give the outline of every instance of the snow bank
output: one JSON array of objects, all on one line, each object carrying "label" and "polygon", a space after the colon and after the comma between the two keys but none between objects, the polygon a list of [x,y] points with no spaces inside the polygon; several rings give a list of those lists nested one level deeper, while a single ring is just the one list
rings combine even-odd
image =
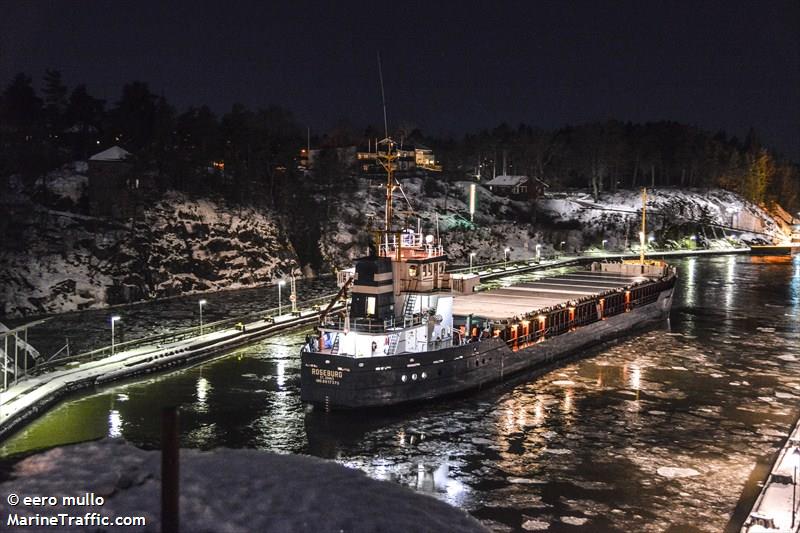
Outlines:
[{"label": "snow bank", "polygon": [[[182,531],[224,533],[307,531],[322,532],[358,531],[409,532],[482,532],[487,530],[464,512],[435,499],[411,491],[394,483],[372,480],[360,471],[308,456],[283,455],[253,450],[218,449],[213,451],[181,450],[181,470],[180,525]],[[105,516],[145,516],[146,528],[122,528],[118,531],[160,532],[160,452],[139,450],[120,439],[106,440],[56,448],[27,458],[16,464],[9,480],[0,485],[1,494],[52,496],[81,496],[88,492],[106,499],[102,506],[15,507],[6,511],[23,515],[68,513],[74,517],[97,511]],[[85,527],[67,527],[57,529],[64,532],[85,532]],[[12,528],[3,531],[26,531],[30,528]],[[117,531],[113,528],[92,531]]]}]

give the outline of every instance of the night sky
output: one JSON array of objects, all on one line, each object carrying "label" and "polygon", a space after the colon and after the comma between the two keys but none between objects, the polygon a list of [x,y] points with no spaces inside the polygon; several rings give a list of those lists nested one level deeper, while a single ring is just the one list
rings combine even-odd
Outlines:
[{"label": "night sky", "polygon": [[237,101],[253,107],[277,104],[291,109],[302,124],[319,133],[344,118],[357,127],[382,122],[375,51],[383,56],[390,124],[418,127],[431,134],[460,134],[506,121],[549,128],[607,118],[636,121],[670,119],[742,136],[753,125],[767,144],[800,161],[800,1],[697,1],[565,2],[473,3],[451,2],[229,2],[0,1],[0,83],[5,85],[16,72],[24,71],[39,80],[46,67],[60,69],[70,87],[84,81],[93,95],[115,102],[125,81],[141,80],[180,108],[205,103],[222,113]]}]

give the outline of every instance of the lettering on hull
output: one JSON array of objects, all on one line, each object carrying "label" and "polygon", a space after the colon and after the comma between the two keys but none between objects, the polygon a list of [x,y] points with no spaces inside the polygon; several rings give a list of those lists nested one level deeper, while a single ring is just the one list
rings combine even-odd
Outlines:
[{"label": "lettering on hull", "polygon": [[316,383],[326,385],[340,385],[340,380],[343,376],[343,371],[315,368],[311,368],[311,374],[314,378]]}]

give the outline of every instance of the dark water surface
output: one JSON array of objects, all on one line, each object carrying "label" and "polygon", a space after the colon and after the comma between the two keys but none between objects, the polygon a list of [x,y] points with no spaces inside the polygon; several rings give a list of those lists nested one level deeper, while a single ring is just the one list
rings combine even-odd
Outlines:
[{"label": "dark water surface", "polygon": [[800,259],[756,262],[747,256],[677,259],[680,277],[669,324],[591,351],[588,358],[569,363],[540,378],[527,377],[462,398],[432,402],[427,406],[383,412],[328,414],[307,409],[299,400],[299,348],[304,330],[273,338],[198,367],[99,390],[67,400],[0,445],[2,456],[105,436],[121,436],[142,447],[159,447],[159,409],[166,404],[181,405],[182,446],[205,448],[221,446],[255,448],[322,456],[432,495],[466,509],[495,530],[602,531],[738,531],[770,463],[800,411]]}]

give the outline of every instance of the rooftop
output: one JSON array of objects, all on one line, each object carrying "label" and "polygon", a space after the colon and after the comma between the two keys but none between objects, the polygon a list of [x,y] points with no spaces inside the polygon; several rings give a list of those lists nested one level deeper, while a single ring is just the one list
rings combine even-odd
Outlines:
[{"label": "rooftop", "polygon": [[485,183],[485,185],[492,186],[506,186],[510,187],[522,185],[528,182],[529,179],[528,176],[522,175],[499,175]]},{"label": "rooftop", "polygon": [[121,161],[131,156],[131,153],[116,145],[112,147],[93,155],[88,159],[91,161]]}]

